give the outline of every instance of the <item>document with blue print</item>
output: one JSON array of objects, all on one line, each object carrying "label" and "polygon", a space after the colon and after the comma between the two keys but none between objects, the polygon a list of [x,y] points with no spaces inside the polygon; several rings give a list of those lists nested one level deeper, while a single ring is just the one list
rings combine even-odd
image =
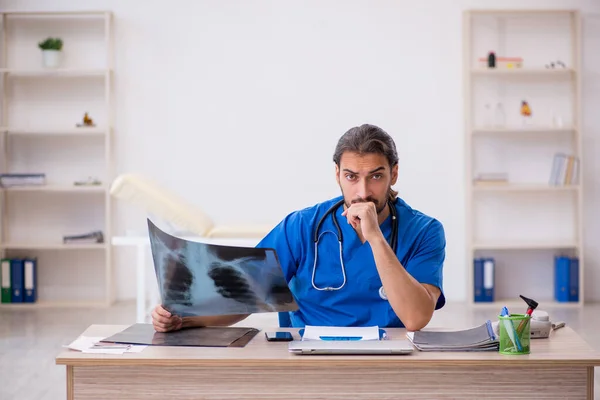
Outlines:
[{"label": "document with blue print", "polygon": [[185,316],[225,315],[291,311],[297,310],[298,306],[287,284],[280,264],[274,249],[217,245],[188,240],[174,236],[162,230],[148,218],[149,238],[162,306],[174,315]]},{"label": "document with blue print", "polygon": [[302,333],[302,340],[320,340],[343,341],[354,341],[379,340],[383,337],[378,326],[362,327],[348,327],[326,326],[310,326],[306,325]]}]

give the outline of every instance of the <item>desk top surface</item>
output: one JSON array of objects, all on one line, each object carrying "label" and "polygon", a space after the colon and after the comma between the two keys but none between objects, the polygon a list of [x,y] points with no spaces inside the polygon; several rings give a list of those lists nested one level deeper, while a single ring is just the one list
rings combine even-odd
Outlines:
[{"label": "desk top surface", "polygon": [[[600,352],[596,351],[568,326],[551,332],[549,339],[531,339],[531,354],[514,356],[502,355],[495,351],[477,352],[423,352],[416,350],[410,355],[296,355],[288,352],[288,342],[268,342],[265,338],[264,331],[260,331],[244,348],[205,347],[179,347],[149,346],[139,353],[127,353],[120,355],[83,353],[72,350],[63,350],[56,358],[56,364],[80,366],[117,365],[198,366],[288,366],[296,365],[313,366],[342,366],[362,365],[384,366],[405,364],[412,365],[439,366],[445,365],[458,366],[503,366],[556,366],[560,365],[579,366],[600,366]],[[126,329],[129,325],[91,325],[82,335],[92,337],[107,337]],[[406,339],[406,329],[391,328],[387,330],[390,340]],[[299,339],[298,329],[288,329],[276,328],[272,331],[291,331],[295,339]]]}]

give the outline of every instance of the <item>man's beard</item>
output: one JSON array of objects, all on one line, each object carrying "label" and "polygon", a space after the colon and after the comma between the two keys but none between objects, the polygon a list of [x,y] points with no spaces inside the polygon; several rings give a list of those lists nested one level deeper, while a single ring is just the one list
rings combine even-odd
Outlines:
[{"label": "man's beard", "polygon": [[[365,199],[359,198],[353,199],[349,204],[345,199],[344,201],[347,208],[348,208],[352,205],[350,204],[361,203],[370,202],[374,203],[378,215],[382,213],[384,210],[387,204],[387,203],[384,199],[383,204],[381,202],[374,198],[370,196],[369,196]],[[345,197],[342,191],[342,195]]]}]

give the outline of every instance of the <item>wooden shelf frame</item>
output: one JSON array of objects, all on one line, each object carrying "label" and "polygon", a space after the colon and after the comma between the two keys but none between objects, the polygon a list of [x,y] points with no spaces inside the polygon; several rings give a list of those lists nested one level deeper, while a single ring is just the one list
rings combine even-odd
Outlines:
[{"label": "wooden shelf frame", "polygon": [[[491,250],[495,252],[539,250],[556,251],[572,250],[579,259],[579,301],[565,303],[553,301],[547,302],[556,308],[581,307],[584,303],[585,293],[584,289],[585,261],[583,257],[583,179],[585,162],[582,156],[582,123],[580,98],[582,90],[581,73],[581,19],[579,10],[545,9],[522,9],[500,10],[488,9],[484,10],[466,10],[463,15],[463,60],[465,148],[466,160],[465,164],[466,180],[466,272],[467,304],[478,307],[492,307],[498,310],[507,303],[522,305],[521,300],[499,299],[490,303],[474,302],[474,283],[473,260],[478,252]],[[571,31],[572,67],[563,69],[528,68],[518,69],[500,69],[490,70],[473,66],[476,55],[472,51],[471,43],[472,37],[473,19],[478,17],[555,16],[568,16],[571,24]],[[503,137],[507,140],[518,140],[520,136],[538,135],[542,141],[545,135],[557,135],[569,135],[573,150],[580,160],[578,184],[570,186],[551,186],[546,183],[475,184],[473,180],[474,174],[472,157],[475,152],[475,139],[482,135]],[[483,76],[497,76],[501,79],[522,76],[539,78],[541,84],[547,80],[566,78],[570,81],[573,95],[573,126],[556,127],[544,126],[492,128],[476,126],[472,115],[473,105],[473,88]],[[575,227],[575,239],[567,241],[540,241],[532,240],[517,242],[478,242],[474,235],[475,217],[474,204],[481,193],[516,196],[526,192],[546,193],[550,196],[559,193],[572,192],[575,197],[573,215]],[[551,269],[544,273],[554,273]],[[496,270],[496,283],[498,274]],[[553,292],[548,294],[551,298]]]},{"label": "wooden shelf frame", "polygon": [[[48,185],[40,186],[0,188],[0,215],[2,219],[0,226],[0,257],[11,257],[6,251],[40,251],[45,252],[82,251],[101,252],[103,259],[102,297],[83,300],[75,300],[69,298],[50,300],[38,297],[38,302],[31,304],[0,304],[0,307],[73,307],[108,306],[114,303],[116,291],[113,282],[111,237],[112,233],[112,206],[108,183],[114,175],[112,153],[113,114],[112,94],[114,59],[113,15],[111,11],[62,11],[56,12],[36,11],[0,10],[0,18],[2,25],[0,44],[1,57],[0,72],[0,81],[2,85],[2,112],[0,116],[0,136],[3,152],[0,156],[0,171],[9,171],[11,158],[7,151],[8,139],[26,137],[30,139],[63,140],[79,137],[83,140],[102,140],[104,165],[103,172],[105,182],[98,186],[70,185],[49,183]],[[14,125],[8,119],[8,103],[10,99],[6,84],[12,79],[29,80],[33,85],[40,79],[60,79],[68,84],[69,79],[101,80],[103,86],[102,95],[106,113],[103,117],[106,123],[96,127],[78,127],[66,125],[54,128],[38,128]],[[57,193],[68,196],[69,201],[76,201],[82,196],[102,196],[103,232],[106,243],[87,243],[65,244],[61,242],[11,241],[8,234],[7,197],[16,193],[20,196],[36,196],[42,193],[48,194]],[[54,69],[10,67],[8,48],[11,38],[7,30],[7,23],[21,21],[26,19],[39,20],[59,24],[84,19],[103,26],[103,37],[98,36],[98,40],[106,49],[106,64],[98,68],[82,68],[66,66]],[[40,268],[52,269],[52,265],[38,265],[38,276]],[[43,283],[38,278],[38,294]]]}]

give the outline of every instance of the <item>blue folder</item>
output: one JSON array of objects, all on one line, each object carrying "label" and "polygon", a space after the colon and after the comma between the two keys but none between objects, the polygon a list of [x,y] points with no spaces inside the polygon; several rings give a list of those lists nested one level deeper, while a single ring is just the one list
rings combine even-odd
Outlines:
[{"label": "blue folder", "polygon": [[578,258],[570,258],[569,277],[569,296],[568,300],[572,302],[579,302],[579,262]]},{"label": "blue folder", "polygon": [[570,269],[571,261],[569,257],[563,256],[555,256],[554,281],[554,297],[557,302],[569,302],[569,288]]},{"label": "blue folder", "polygon": [[23,301],[27,303],[35,303],[37,299],[37,259],[33,258],[29,258],[24,260],[24,297]]},{"label": "blue folder", "polygon": [[11,263],[12,297],[12,303],[22,303],[24,298],[24,263],[22,259],[11,259]]}]

